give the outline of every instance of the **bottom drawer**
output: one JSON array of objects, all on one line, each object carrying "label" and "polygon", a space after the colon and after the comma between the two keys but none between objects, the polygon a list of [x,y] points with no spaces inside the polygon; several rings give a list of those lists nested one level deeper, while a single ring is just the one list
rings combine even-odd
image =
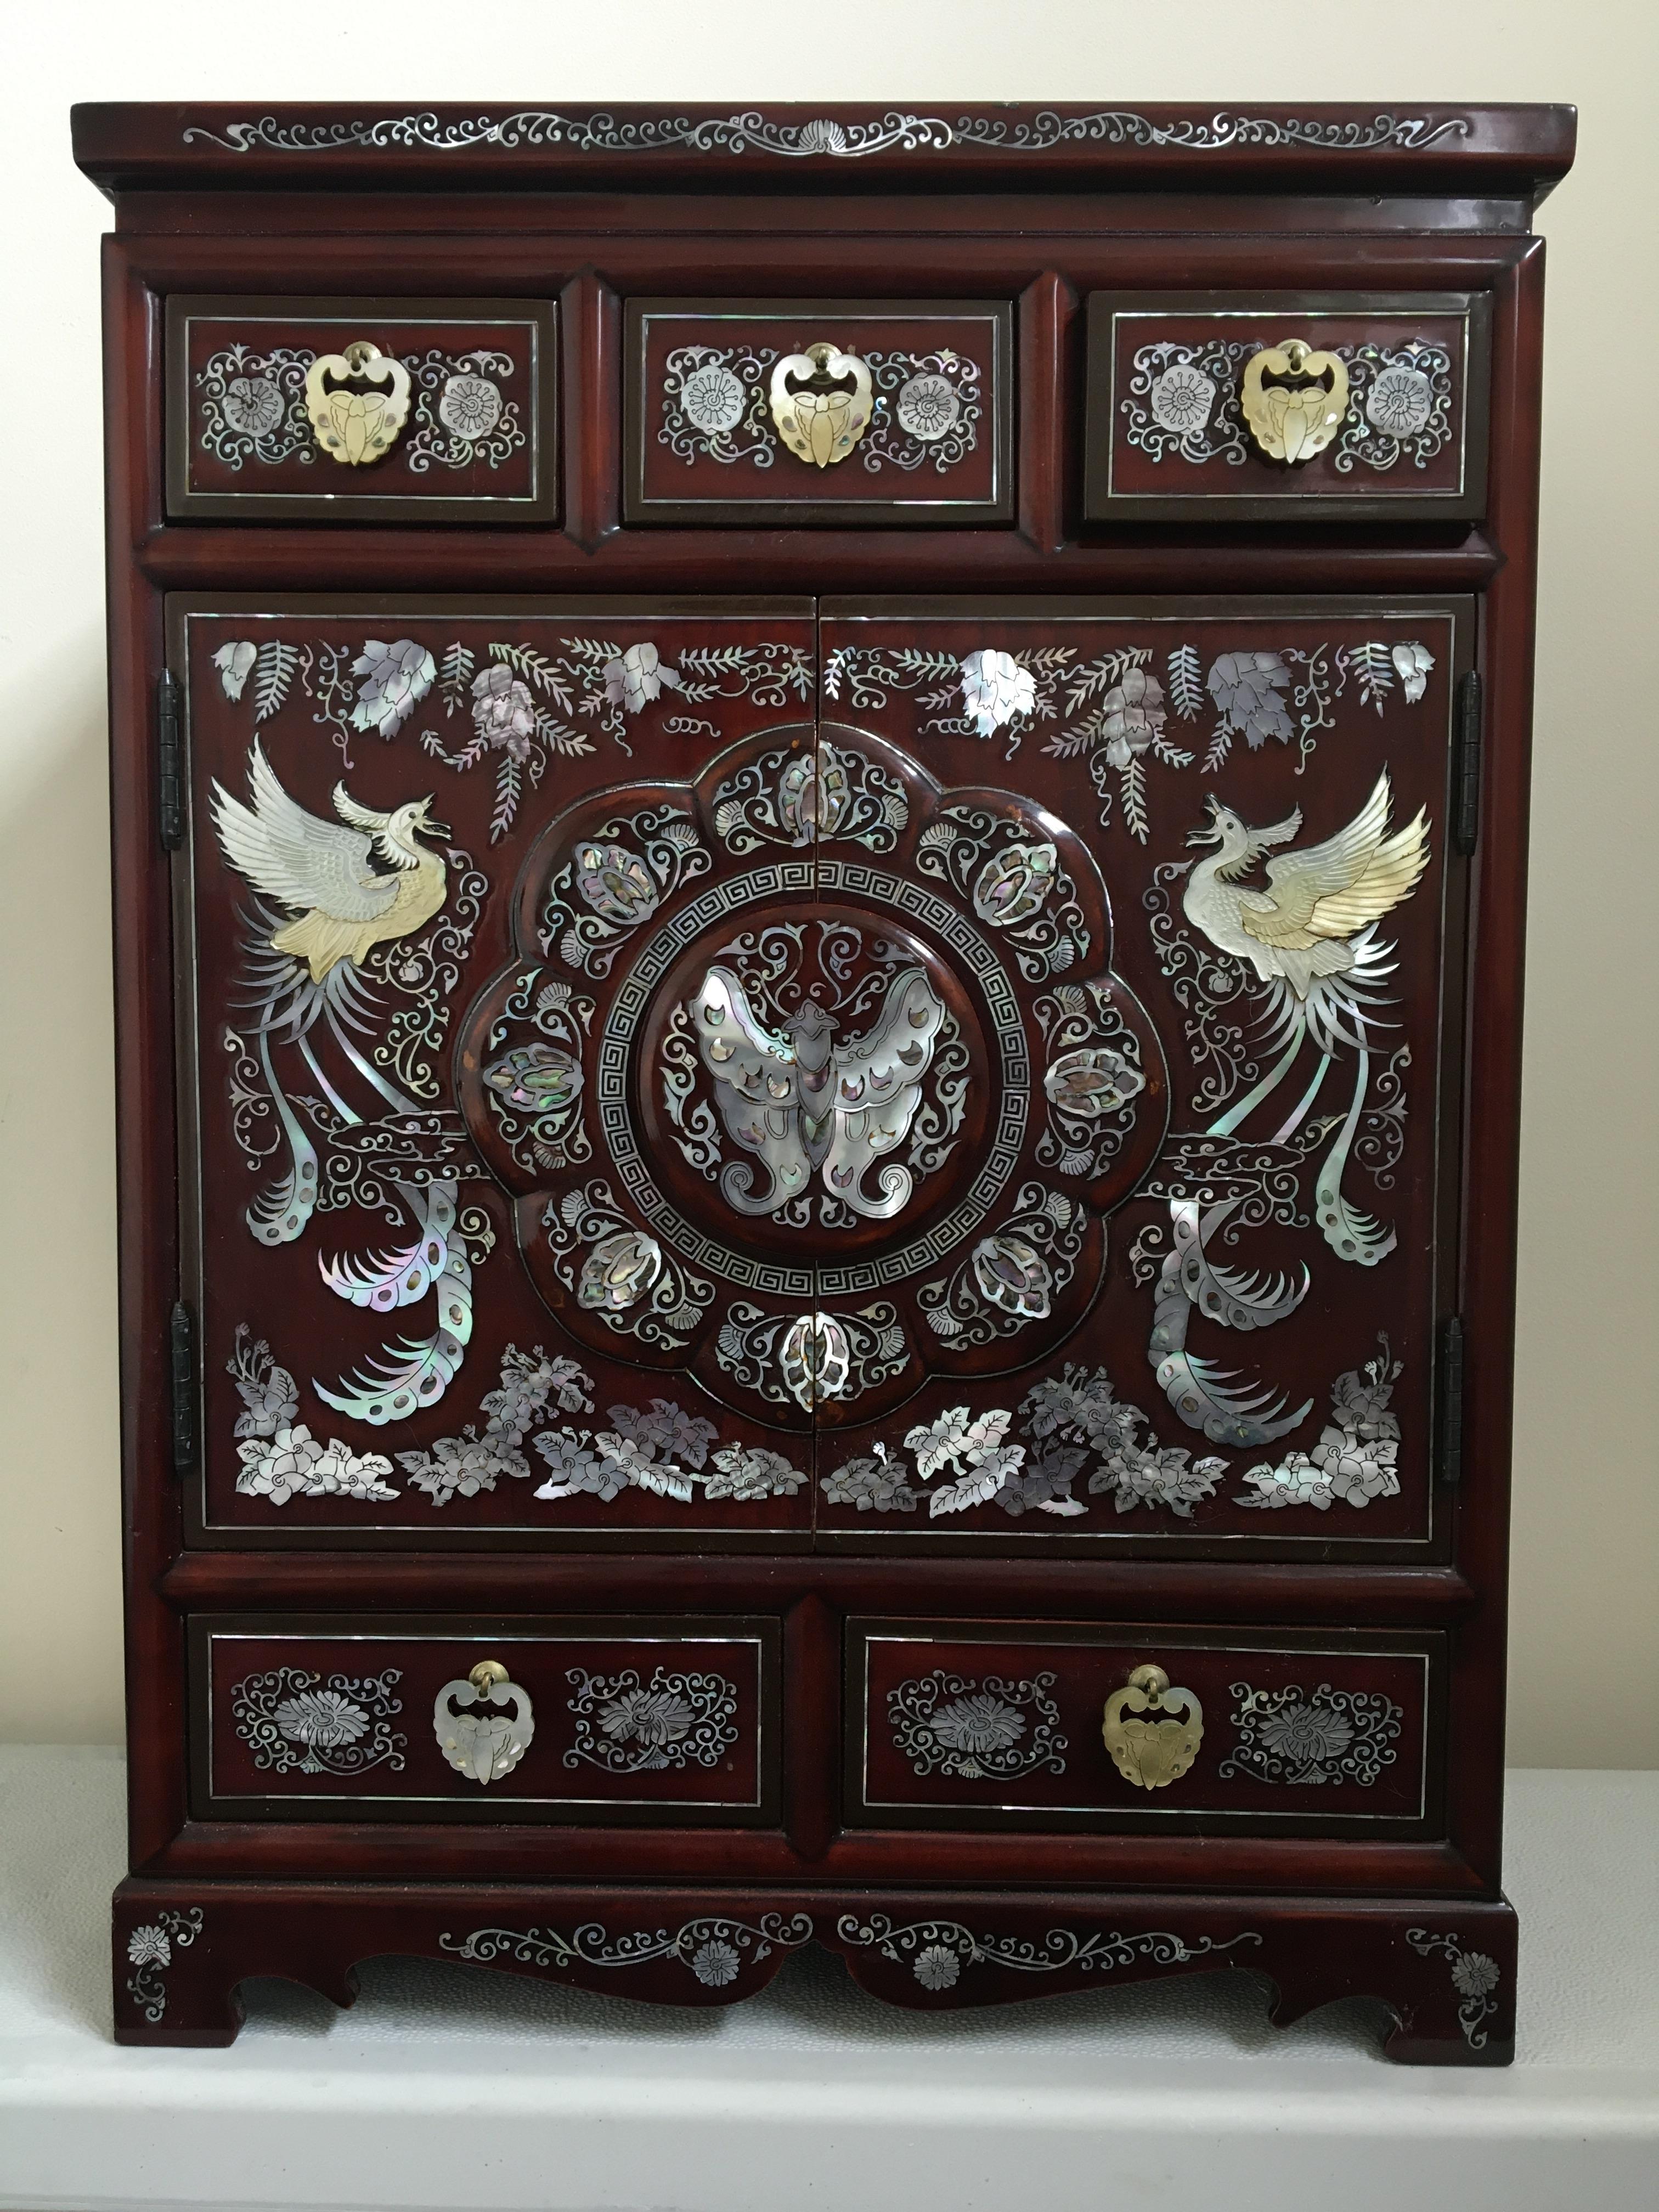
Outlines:
[{"label": "bottom drawer", "polygon": [[[854,1620],[848,1622],[845,1814],[849,1826],[1084,1828],[1099,1833],[1140,1827],[1417,1837],[1440,1831],[1439,1783],[1430,1747],[1438,1740],[1445,1641],[1437,1632],[1216,1631],[1089,1624],[927,1623]],[[1156,1702],[1129,1677],[1150,1667],[1169,1678]]]},{"label": "bottom drawer", "polygon": [[197,1818],[532,1821],[775,1826],[778,1817],[778,1621],[767,1618],[657,1620],[613,1617],[545,1622],[216,1618],[191,1622],[192,1796]]}]

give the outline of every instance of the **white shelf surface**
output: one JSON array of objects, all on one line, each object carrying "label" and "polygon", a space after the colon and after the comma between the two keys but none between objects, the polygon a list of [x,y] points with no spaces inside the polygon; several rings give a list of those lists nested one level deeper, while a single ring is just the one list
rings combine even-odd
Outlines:
[{"label": "white shelf surface", "polygon": [[1510,1777],[1508,1889],[1522,1917],[1518,2059],[1512,2069],[1398,2069],[1379,2057],[1382,2014],[1362,2000],[1331,2006],[1285,2032],[1268,2028],[1260,1984],[1238,1972],[1099,1990],[997,2009],[923,2016],[894,2011],[857,1991],[837,1961],[814,1952],[787,1960],[769,1991],[724,2011],[665,2010],[448,1962],[371,1961],[351,2011],[275,1979],[247,1985],[247,2025],[228,2051],[118,2049],[110,2039],[108,1894],[124,1869],[122,1759],[115,1751],[0,1747],[0,2205],[10,2212],[1659,2212],[1659,1773],[1516,1771]]}]

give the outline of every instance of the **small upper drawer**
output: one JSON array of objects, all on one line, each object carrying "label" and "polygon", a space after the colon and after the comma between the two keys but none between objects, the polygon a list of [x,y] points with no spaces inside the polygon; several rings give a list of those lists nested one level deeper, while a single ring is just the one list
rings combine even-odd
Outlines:
[{"label": "small upper drawer", "polygon": [[1090,520],[1260,520],[1318,512],[1328,519],[1474,519],[1485,512],[1490,308],[1486,295],[1093,293],[1089,298],[1085,514]]},{"label": "small upper drawer", "polygon": [[173,295],[168,301],[167,337],[167,502],[172,518],[508,522],[550,520],[557,516],[555,304],[520,301],[439,301]]},{"label": "small upper drawer", "polygon": [[628,302],[625,349],[625,519],[629,522],[977,525],[1012,519],[1012,309],[1006,302],[634,300]]},{"label": "small upper drawer", "polygon": [[539,1622],[197,1618],[191,1624],[193,1797],[198,1817],[481,1820],[594,1824],[774,1825],[778,1818],[778,1622],[769,1618],[648,1620],[609,1617]]},{"label": "small upper drawer", "polygon": [[[1421,1835],[1437,1816],[1430,1755],[1442,1686],[1443,1639],[1438,1632],[1221,1631],[1175,1627],[851,1620],[848,1631],[847,1816],[851,1826],[1083,1827],[1098,1833],[1156,1826],[1370,1836]],[[1169,1686],[1149,1700],[1136,1670],[1160,1669]]]}]

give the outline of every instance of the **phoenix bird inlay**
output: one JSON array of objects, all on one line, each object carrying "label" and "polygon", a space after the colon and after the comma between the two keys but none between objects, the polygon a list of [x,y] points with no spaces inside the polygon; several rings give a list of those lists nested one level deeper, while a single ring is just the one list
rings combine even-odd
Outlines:
[{"label": "phoenix bird inlay", "polygon": [[1355,966],[1354,937],[1410,896],[1429,862],[1428,825],[1423,811],[1392,837],[1386,836],[1392,789],[1385,769],[1362,810],[1344,829],[1319,845],[1277,855],[1267,862],[1267,890],[1251,888],[1238,880],[1266,851],[1292,841],[1303,824],[1300,807],[1280,823],[1255,830],[1212,797],[1208,801],[1212,827],[1194,834],[1188,842],[1218,845],[1215,857],[1200,862],[1191,872],[1182,900],[1186,915],[1218,948],[1252,963],[1263,982],[1281,979],[1298,1000],[1308,1001],[1318,978],[1342,975]]},{"label": "phoenix bird inlay", "polygon": [[919,965],[902,969],[891,980],[879,1018],[862,1036],[837,1044],[833,1017],[809,1000],[775,1033],[758,1020],[738,977],[716,964],[686,1005],[726,1129],[733,1140],[760,1160],[767,1186],[755,1194],[753,1171],[745,1161],[729,1162],[719,1179],[722,1194],[736,1212],[750,1216],[779,1212],[806,1192],[815,1176],[854,1212],[870,1219],[890,1219],[902,1211],[914,1188],[909,1170],[896,1162],[880,1170],[878,1198],[863,1188],[870,1164],[903,1143],[915,1118],[947,1008]]},{"label": "phoenix bird inlay", "polygon": [[386,813],[363,806],[337,782],[331,796],[338,823],[313,815],[288,795],[256,741],[249,763],[250,807],[214,782],[211,797],[215,826],[228,859],[261,893],[296,915],[269,939],[274,950],[306,962],[313,982],[320,982],[339,960],[361,963],[374,945],[416,932],[443,907],[447,893],[446,861],[418,840],[449,834],[430,817],[430,798],[410,801]]},{"label": "phoenix bird inlay", "polygon": [[1251,966],[1265,988],[1262,1030],[1279,1055],[1254,1087],[1209,1126],[1211,1135],[1229,1136],[1278,1089],[1310,1039],[1320,1055],[1308,1087],[1269,1141],[1290,1145],[1308,1121],[1332,1060],[1346,1050],[1356,1057],[1353,1098],[1317,1178],[1316,1215],[1326,1240],[1344,1260],[1371,1266],[1394,1249],[1395,1234],[1352,1206],[1341,1192],[1342,1172],[1364,1109],[1374,1030],[1388,1026],[1378,1009],[1388,1002],[1382,986],[1394,971],[1393,946],[1376,939],[1376,924],[1413,896],[1431,860],[1429,823],[1421,808],[1401,830],[1388,834],[1393,789],[1385,769],[1359,811],[1336,834],[1315,846],[1279,854],[1267,861],[1265,890],[1241,880],[1263,854],[1295,839],[1302,825],[1301,809],[1275,824],[1253,830],[1237,813],[1210,798],[1211,826],[1193,833],[1188,843],[1219,848],[1193,868],[1182,897],[1185,915],[1220,951]]}]

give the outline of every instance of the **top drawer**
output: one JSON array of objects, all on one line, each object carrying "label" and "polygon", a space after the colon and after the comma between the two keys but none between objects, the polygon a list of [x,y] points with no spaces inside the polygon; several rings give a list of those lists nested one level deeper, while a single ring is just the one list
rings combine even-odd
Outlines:
[{"label": "top drawer", "polygon": [[625,362],[625,519],[631,523],[979,526],[1012,520],[1012,310],[1007,302],[690,300],[635,299],[628,303]]},{"label": "top drawer", "polygon": [[1085,516],[1093,520],[1260,520],[1316,515],[1328,520],[1471,520],[1485,513],[1490,304],[1485,294],[1096,293],[1089,297]]},{"label": "top drawer", "polygon": [[551,520],[557,516],[555,394],[556,307],[550,302],[480,300],[439,301],[173,295],[168,301],[167,336],[167,505],[172,518],[509,522]]}]

